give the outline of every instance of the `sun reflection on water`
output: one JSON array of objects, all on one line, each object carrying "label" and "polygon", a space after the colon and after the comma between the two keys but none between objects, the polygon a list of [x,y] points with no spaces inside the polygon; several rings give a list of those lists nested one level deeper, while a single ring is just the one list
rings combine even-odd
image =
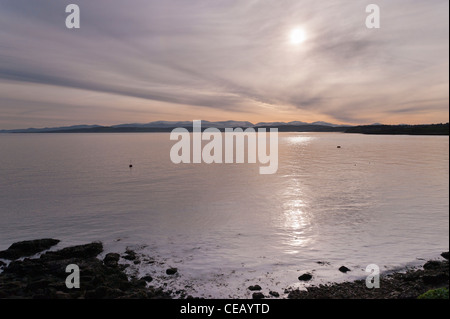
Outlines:
[{"label": "sun reflection on water", "polygon": [[286,253],[291,254],[297,254],[310,243],[312,239],[309,235],[309,231],[311,226],[311,222],[309,214],[307,212],[307,205],[303,199],[301,199],[301,192],[299,188],[295,187],[291,187],[286,190],[285,195],[286,200],[283,204],[284,231],[287,236],[285,241],[286,249]]},{"label": "sun reflection on water", "polygon": [[287,140],[289,144],[295,144],[293,145],[303,144],[307,144],[315,139],[315,137],[298,135],[300,136],[293,136],[287,137]]}]

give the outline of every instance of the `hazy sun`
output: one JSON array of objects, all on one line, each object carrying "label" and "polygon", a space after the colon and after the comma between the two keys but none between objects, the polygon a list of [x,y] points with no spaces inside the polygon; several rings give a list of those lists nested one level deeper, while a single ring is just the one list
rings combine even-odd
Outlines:
[{"label": "hazy sun", "polygon": [[306,35],[304,30],[300,28],[297,28],[292,30],[290,36],[290,40],[291,44],[296,45],[302,44],[306,39]]}]

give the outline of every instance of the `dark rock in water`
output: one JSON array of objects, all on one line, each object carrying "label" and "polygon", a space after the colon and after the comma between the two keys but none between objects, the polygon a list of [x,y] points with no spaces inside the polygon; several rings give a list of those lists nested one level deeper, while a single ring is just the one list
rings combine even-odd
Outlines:
[{"label": "dark rock in water", "polygon": [[166,274],[169,275],[174,275],[178,272],[177,268],[170,268],[166,270]]},{"label": "dark rock in water", "polygon": [[261,286],[257,285],[253,285],[255,286],[250,286],[247,288],[251,291],[258,291],[262,290]]},{"label": "dark rock in water", "polygon": [[277,298],[281,295],[279,293],[274,291],[270,291],[269,294],[270,295]]},{"label": "dark rock in water", "polygon": [[255,292],[254,294],[253,292],[252,298],[255,299],[264,299],[265,297],[263,293],[259,292]]},{"label": "dark rock in water", "polygon": [[314,277],[311,274],[307,273],[304,274],[298,277],[298,280],[303,281],[308,281],[312,279]]},{"label": "dark rock in water", "polygon": [[51,251],[41,256],[41,258],[56,259],[80,258],[90,258],[95,257],[103,251],[103,244],[99,242],[93,242],[93,243],[82,245],[69,247],[62,249],[58,251]]},{"label": "dark rock in water", "polygon": [[435,261],[431,260],[424,264],[423,268],[427,270],[439,269],[441,265],[442,264],[438,261]]},{"label": "dark rock in water", "polygon": [[447,260],[449,260],[449,252],[444,252],[440,255]]},{"label": "dark rock in water", "polygon": [[127,253],[123,256],[122,257],[127,260],[133,261],[136,260],[137,257],[135,252],[131,250],[127,249],[126,252]]},{"label": "dark rock in water", "polygon": [[121,256],[117,253],[109,253],[104,257],[103,261],[106,266],[111,267],[117,267],[120,257]]},{"label": "dark rock in water", "polygon": [[341,266],[339,269],[339,271],[343,273],[348,273],[346,272],[352,271],[350,269],[344,266]]},{"label": "dark rock in water", "polygon": [[147,275],[141,278],[141,280],[143,280],[147,282],[149,282],[153,281],[153,278],[149,275]]},{"label": "dark rock in water", "polygon": [[0,258],[6,259],[13,260],[23,257],[28,257],[48,249],[55,245],[61,241],[54,239],[46,238],[44,239],[25,241],[14,243],[5,251],[0,251]]}]

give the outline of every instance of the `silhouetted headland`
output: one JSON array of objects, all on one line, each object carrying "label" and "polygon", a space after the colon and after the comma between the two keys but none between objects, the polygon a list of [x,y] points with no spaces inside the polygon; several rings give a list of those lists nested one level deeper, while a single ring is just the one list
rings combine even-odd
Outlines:
[{"label": "silhouetted headland", "polygon": [[449,123],[444,124],[417,125],[377,125],[359,126],[347,128],[344,133],[376,134],[395,135],[449,135]]}]

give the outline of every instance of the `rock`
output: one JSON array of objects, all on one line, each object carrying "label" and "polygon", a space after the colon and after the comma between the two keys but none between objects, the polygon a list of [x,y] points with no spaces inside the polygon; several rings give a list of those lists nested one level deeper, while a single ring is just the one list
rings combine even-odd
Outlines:
[{"label": "rock", "polygon": [[441,262],[437,261],[435,261],[431,260],[424,264],[423,268],[427,270],[431,270],[438,269],[441,267]]},{"label": "rock", "polygon": [[127,249],[126,252],[126,254],[122,256],[124,259],[132,261],[136,260],[137,257],[135,252],[129,249]]},{"label": "rock", "polygon": [[261,286],[257,285],[253,285],[255,286],[250,286],[247,288],[251,291],[258,291],[262,290]]},{"label": "rock", "polygon": [[[0,298],[51,299],[72,299],[85,298],[90,299],[165,298],[170,298],[169,294],[161,289],[152,287],[146,288],[148,282],[144,279],[134,280],[129,280],[127,275],[123,271],[122,267],[113,267],[121,256],[117,254],[108,254],[102,261],[95,257],[104,249],[101,243],[93,243],[85,245],[70,247],[54,252],[48,252],[35,259],[13,260],[0,274]],[[65,271],[68,264],[77,264],[80,269],[80,288],[70,290],[66,288],[65,281],[68,275]]]},{"label": "rock", "polygon": [[170,268],[166,270],[166,274],[169,275],[174,275],[178,272],[177,268]]},{"label": "rock", "polygon": [[95,257],[103,251],[103,244],[99,242],[95,242],[88,244],[69,247],[62,249],[58,251],[51,251],[41,256],[41,258],[54,259],[59,259],[82,258],[90,258]]},{"label": "rock", "polygon": [[344,266],[341,266],[339,269],[339,271],[343,273],[348,273],[346,272],[352,271],[350,269]]},{"label": "rock", "polygon": [[255,299],[264,299],[265,297],[263,293],[259,292],[255,292],[254,294],[253,292],[252,298]]},{"label": "rock", "polygon": [[149,275],[147,275],[141,278],[141,280],[144,280],[146,282],[152,282],[153,280],[153,278]]},{"label": "rock", "polygon": [[449,260],[449,252],[443,252],[441,255],[444,259]]},{"label": "rock", "polygon": [[279,293],[274,291],[270,291],[269,294],[270,295],[277,298],[281,295]]},{"label": "rock", "polygon": [[286,298],[291,299],[300,299],[302,295],[302,292],[301,291],[297,289],[298,290],[286,291],[284,292],[287,293],[288,293],[288,297]]},{"label": "rock", "polygon": [[34,240],[17,242],[12,244],[8,249],[0,252],[0,258],[12,260],[18,259],[18,258],[31,256],[48,249],[55,245],[59,243],[60,241],[56,239],[45,238],[45,239]]},{"label": "rock", "polygon": [[308,281],[312,279],[314,277],[311,274],[307,273],[304,274],[298,277],[298,280],[303,281]]},{"label": "rock", "polygon": [[132,280],[133,285],[136,285],[134,286],[145,288],[147,284],[147,282],[143,279],[137,279],[133,281]]},{"label": "rock", "polygon": [[448,274],[437,274],[435,275],[426,275],[422,277],[424,283],[428,285],[434,285],[447,284],[448,286],[449,276]]},{"label": "rock", "polygon": [[121,256],[117,253],[109,253],[104,257],[103,261],[106,266],[111,267],[117,267],[120,257]]}]

